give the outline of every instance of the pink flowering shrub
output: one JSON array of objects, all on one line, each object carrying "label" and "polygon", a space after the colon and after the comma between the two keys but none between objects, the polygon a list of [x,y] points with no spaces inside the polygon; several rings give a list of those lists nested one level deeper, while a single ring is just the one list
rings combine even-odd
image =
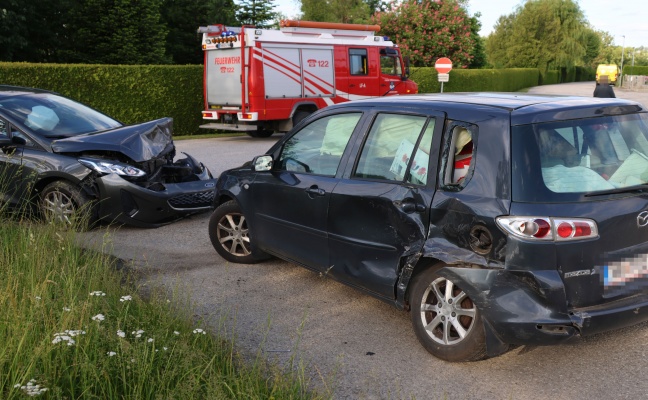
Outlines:
[{"label": "pink flowering shrub", "polygon": [[466,68],[470,63],[474,46],[474,39],[471,35],[471,22],[466,10],[453,0],[404,0],[399,4],[392,2],[389,11],[376,13],[373,17],[373,22],[381,26],[380,34],[388,36],[401,48],[403,55],[409,56],[413,66],[433,66],[435,61],[440,57],[447,57],[452,60],[454,68]]}]

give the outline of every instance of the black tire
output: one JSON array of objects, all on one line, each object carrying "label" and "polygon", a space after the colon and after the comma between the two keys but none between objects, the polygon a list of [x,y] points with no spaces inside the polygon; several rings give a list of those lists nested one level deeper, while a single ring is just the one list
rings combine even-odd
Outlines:
[{"label": "black tire", "polygon": [[45,221],[53,223],[59,223],[68,226],[72,226],[78,229],[85,229],[91,227],[97,222],[98,218],[95,202],[85,193],[78,187],[66,181],[59,180],[48,184],[41,192],[39,196],[39,212]]},{"label": "black tire", "polygon": [[301,110],[302,111],[296,111],[292,119],[293,123],[293,127],[297,126],[302,120],[306,118],[312,114],[313,113],[309,111],[305,111]]},{"label": "black tire", "polygon": [[228,261],[236,263],[247,264],[258,262],[260,259],[253,255],[249,236],[249,228],[245,217],[235,201],[229,201],[216,208],[211,217],[209,223],[209,236],[212,244],[219,255]]},{"label": "black tire", "polygon": [[263,129],[262,127],[257,127],[259,128],[255,131],[247,131],[248,135],[254,138],[266,138],[271,136],[275,132],[272,130]]},{"label": "black tire", "polygon": [[436,273],[438,265],[422,272],[415,277],[412,286],[410,297],[412,326],[417,337],[425,349],[436,357],[448,361],[456,362],[480,360],[486,358],[486,347],[484,329],[479,310],[466,293],[453,283],[440,276]]}]

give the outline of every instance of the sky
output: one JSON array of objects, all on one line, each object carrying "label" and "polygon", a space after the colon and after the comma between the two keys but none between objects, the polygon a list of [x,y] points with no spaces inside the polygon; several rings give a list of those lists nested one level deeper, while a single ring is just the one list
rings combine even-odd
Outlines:
[{"label": "sky", "polygon": [[[648,8],[644,0],[624,0],[617,2],[613,0],[579,0],[578,3],[586,18],[595,29],[605,31],[614,37],[615,44],[629,48],[643,46],[648,46]],[[469,0],[469,12],[471,16],[480,11],[482,25],[481,36],[486,36],[491,33],[499,17],[513,13],[518,5],[524,4],[525,0]],[[300,2],[296,0],[275,0],[276,10],[281,12],[290,18],[298,16]]]}]

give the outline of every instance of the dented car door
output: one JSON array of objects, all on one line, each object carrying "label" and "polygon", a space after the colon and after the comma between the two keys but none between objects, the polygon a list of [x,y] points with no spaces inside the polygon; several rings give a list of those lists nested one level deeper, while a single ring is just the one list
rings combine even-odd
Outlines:
[{"label": "dented car door", "polygon": [[443,124],[443,115],[395,114],[384,111],[375,113],[372,124],[362,145],[359,149],[356,162],[348,167],[343,178],[335,188],[330,199],[328,225],[330,254],[329,271],[335,278],[365,289],[378,296],[393,299],[402,259],[419,252],[425,241],[429,218],[429,208],[434,192],[438,142]]}]

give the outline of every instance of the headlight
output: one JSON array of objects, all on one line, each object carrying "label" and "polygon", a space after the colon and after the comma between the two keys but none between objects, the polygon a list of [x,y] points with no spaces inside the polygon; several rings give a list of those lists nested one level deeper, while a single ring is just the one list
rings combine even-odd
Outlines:
[{"label": "headlight", "polygon": [[77,160],[83,165],[92,170],[104,174],[108,174],[113,173],[117,174],[121,176],[136,177],[141,177],[146,175],[145,172],[135,167],[131,166],[127,164],[123,164],[106,161],[83,159]]}]

